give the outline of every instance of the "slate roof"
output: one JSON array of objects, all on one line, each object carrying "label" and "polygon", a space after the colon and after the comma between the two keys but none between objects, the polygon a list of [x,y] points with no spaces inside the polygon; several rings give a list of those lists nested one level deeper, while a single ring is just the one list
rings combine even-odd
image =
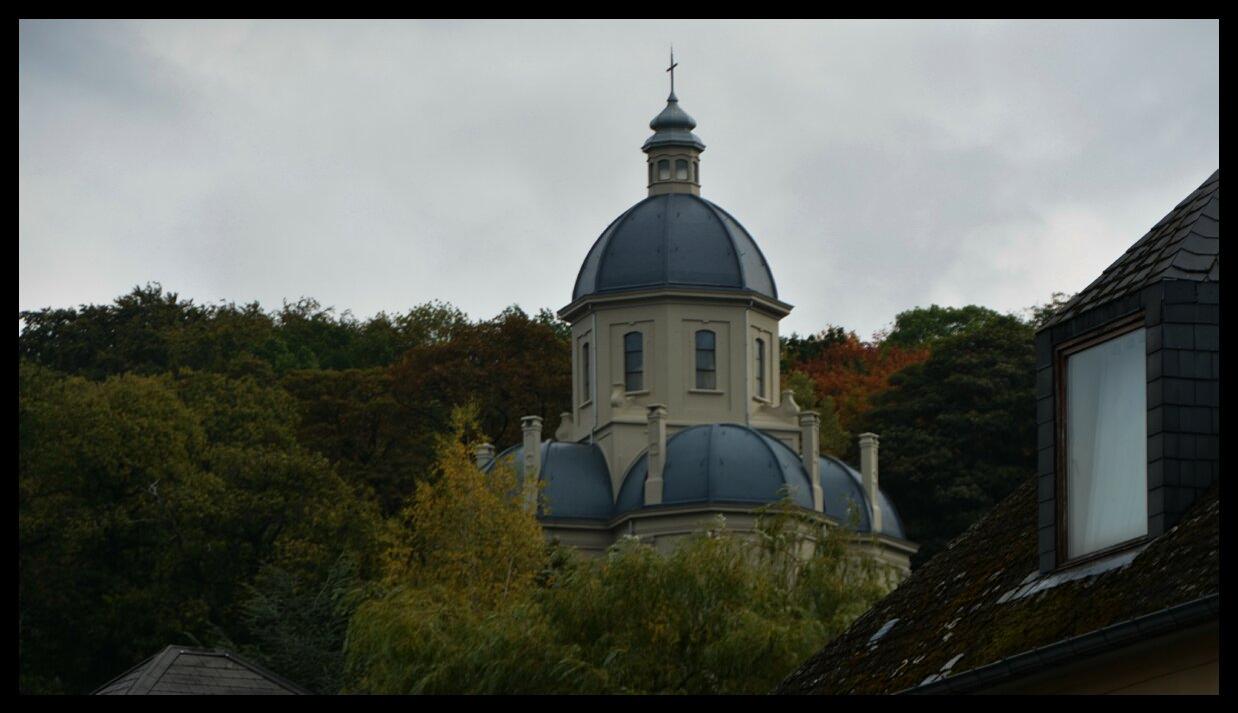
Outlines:
[{"label": "slate roof", "polygon": [[1041,576],[1037,553],[1036,478],[1029,478],[1019,488],[854,623],[782,682],[777,692],[836,694],[893,693],[955,680],[969,672],[1066,640],[1212,597],[1219,593],[1219,504],[1216,484],[1204,494],[1177,526],[1139,549],[1126,551],[1091,565]]},{"label": "slate roof", "polygon": [[182,646],[170,646],[95,690],[94,695],[201,695],[224,694],[262,695],[308,695],[309,691],[227,651],[198,649]]},{"label": "slate roof", "polygon": [[[561,442],[546,440],[541,445],[539,479],[545,484],[541,494],[538,517],[560,520],[607,520],[614,514],[609,472],[601,449],[595,444]],[[523,444],[517,444],[500,453],[482,471],[489,472],[499,462],[508,462],[520,480],[524,477]]]},{"label": "slate roof", "polygon": [[1170,279],[1203,282],[1219,282],[1219,168],[1198,188],[1181,202],[1096,279],[1061,308],[1046,323],[1042,329],[1067,320],[1094,307],[1138,290],[1157,281]]},{"label": "slate roof", "polygon": [[578,274],[573,293],[573,301],[596,293],[610,293],[659,287],[752,291],[777,300],[777,289],[769,266],[755,241],[743,226],[728,213],[712,202],[691,194],[672,193],[647,197],[624,212],[605,229],[589,251]]},{"label": "slate roof", "polygon": [[[689,427],[667,438],[663,474],[662,506],[704,503],[739,503],[762,504],[777,502],[785,490],[799,506],[813,509],[811,485],[806,472],[797,454],[773,438],[755,429],[739,424],[709,424]],[[648,472],[648,452],[639,456],[627,472],[617,498],[616,513],[620,514],[644,508],[644,487]]]}]

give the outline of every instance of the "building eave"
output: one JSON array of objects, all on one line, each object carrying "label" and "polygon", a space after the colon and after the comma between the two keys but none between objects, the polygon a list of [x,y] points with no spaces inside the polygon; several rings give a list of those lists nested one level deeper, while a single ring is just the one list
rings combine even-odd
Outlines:
[{"label": "building eave", "polygon": [[570,323],[591,310],[603,307],[616,307],[637,303],[677,301],[694,301],[720,303],[745,303],[778,319],[786,316],[792,311],[793,305],[750,290],[715,288],[684,288],[658,285],[643,289],[626,290],[609,293],[593,293],[575,300],[557,311],[558,318]]},{"label": "building eave", "polygon": [[1063,664],[1108,652],[1218,618],[1220,609],[1220,594],[1214,593],[1189,602],[1167,608],[1005,658],[975,669],[900,691],[899,694],[969,693],[1011,681]]}]

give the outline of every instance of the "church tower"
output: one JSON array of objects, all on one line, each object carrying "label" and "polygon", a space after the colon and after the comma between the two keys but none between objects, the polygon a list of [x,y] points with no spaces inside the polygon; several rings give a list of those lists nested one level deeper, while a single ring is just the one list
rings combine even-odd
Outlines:
[{"label": "church tower", "polygon": [[541,482],[540,498],[530,501],[548,535],[587,552],[602,553],[621,536],[634,536],[665,549],[723,515],[732,530],[752,530],[761,507],[784,498],[832,524],[847,526],[858,515],[857,530],[873,535],[863,544],[904,574],[915,545],[905,540],[897,512],[877,485],[877,436],[865,433],[863,474],[818,450],[820,420],[815,412],[801,410],[779,383],[779,323],[793,308],[779,297],[772,271],[752,235],[728,212],[701,196],[701,157],[706,145],[694,132],[697,122],[678,104],[671,59],[672,87],[665,106],[649,124],[653,134],[645,141],[647,196],[616,217],[589,248],[575,281],[571,302],[557,312],[572,328],[572,411],[563,413],[553,439],[543,438],[542,419],[531,415],[522,421],[524,440],[495,457],[488,443],[477,448],[477,461],[487,470],[495,460],[509,460],[523,480],[531,476]]},{"label": "church tower", "polygon": [[605,456],[616,496],[633,461],[648,447],[649,409],[663,408],[668,435],[699,424],[732,423],[762,428],[798,453],[800,433],[795,410],[783,409],[779,385],[779,320],[790,312],[792,306],[779,300],[773,275],[755,240],[731,214],[700,196],[700,157],[706,146],[694,132],[696,121],[681,107],[672,87],[665,108],[649,123],[653,133],[641,148],[647,154],[648,196],[615,219],[592,246],[577,277],[572,302],[558,312],[573,327],[573,409],[556,438],[597,443]]}]

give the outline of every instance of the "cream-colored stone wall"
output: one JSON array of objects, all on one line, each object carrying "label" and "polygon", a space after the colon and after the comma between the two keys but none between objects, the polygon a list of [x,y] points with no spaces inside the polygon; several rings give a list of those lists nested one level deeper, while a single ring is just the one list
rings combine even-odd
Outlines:
[{"label": "cream-colored stone wall", "polygon": [[[647,156],[647,176],[649,196],[671,193],[687,193],[700,196],[699,165],[699,151],[685,146],[662,146],[651,149]],[[676,159],[686,161],[688,166],[688,176],[685,180],[676,176]],[[668,161],[669,177],[665,178],[660,177],[657,163],[662,160]]]},{"label": "cream-colored stone wall", "polygon": [[[611,473],[613,493],[617,495],[626,471],[647,445],[645,423],[647,407],[656,403],[667,406],[669,435],[696,424],[735,423],[759,427],[799,451],[799,430],[793,411],[782,412],[779,377],[778,321],[786,310],[755,304],[750,297],[729,295],[653,294],[646,297],[611,301],[598,300],[573,314],[573,412],[569,440],[582,441],[591,438],[601,447]],[[695,339],[702,329],[715,333],[715,388],[697,388]],[[631,332],[640,332],[643,350],[642,387],[629,392],[625,387],[624,337]],[[766,397],[757,396],[755,384],[756,365],[755,340],[759,338],[766,342]],[[583,346],[589,344],[589,379],[584,378]]]}]

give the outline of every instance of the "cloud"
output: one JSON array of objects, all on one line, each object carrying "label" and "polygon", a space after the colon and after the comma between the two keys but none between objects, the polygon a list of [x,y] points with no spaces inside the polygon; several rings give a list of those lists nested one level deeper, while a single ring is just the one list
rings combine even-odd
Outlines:
[{"label": "cloud", "polygon": [[742,220],[769,258],[783,298],[796,306],[783,331],[809,332],[832,322],[869,335],[915,304],[973,302],[1011,311],[1045,300],[1051,291],[1078,291],[1218,166],[1219,34],[1216,22],[378,22],[21,22],[19,34],[19,304],[22,309],[106,301],[149,279],[202,301],[258,299],[269,307],[305,295],[363,316],[444,298],[476,316],[491,316],[512,302],[532,309],[565,305],[584,254],[606,224],[644,194],[642,142],[665,97],[665,49],[673,40],[678,54],[677,91],[708,147],[702,158],[703,193]]}]

